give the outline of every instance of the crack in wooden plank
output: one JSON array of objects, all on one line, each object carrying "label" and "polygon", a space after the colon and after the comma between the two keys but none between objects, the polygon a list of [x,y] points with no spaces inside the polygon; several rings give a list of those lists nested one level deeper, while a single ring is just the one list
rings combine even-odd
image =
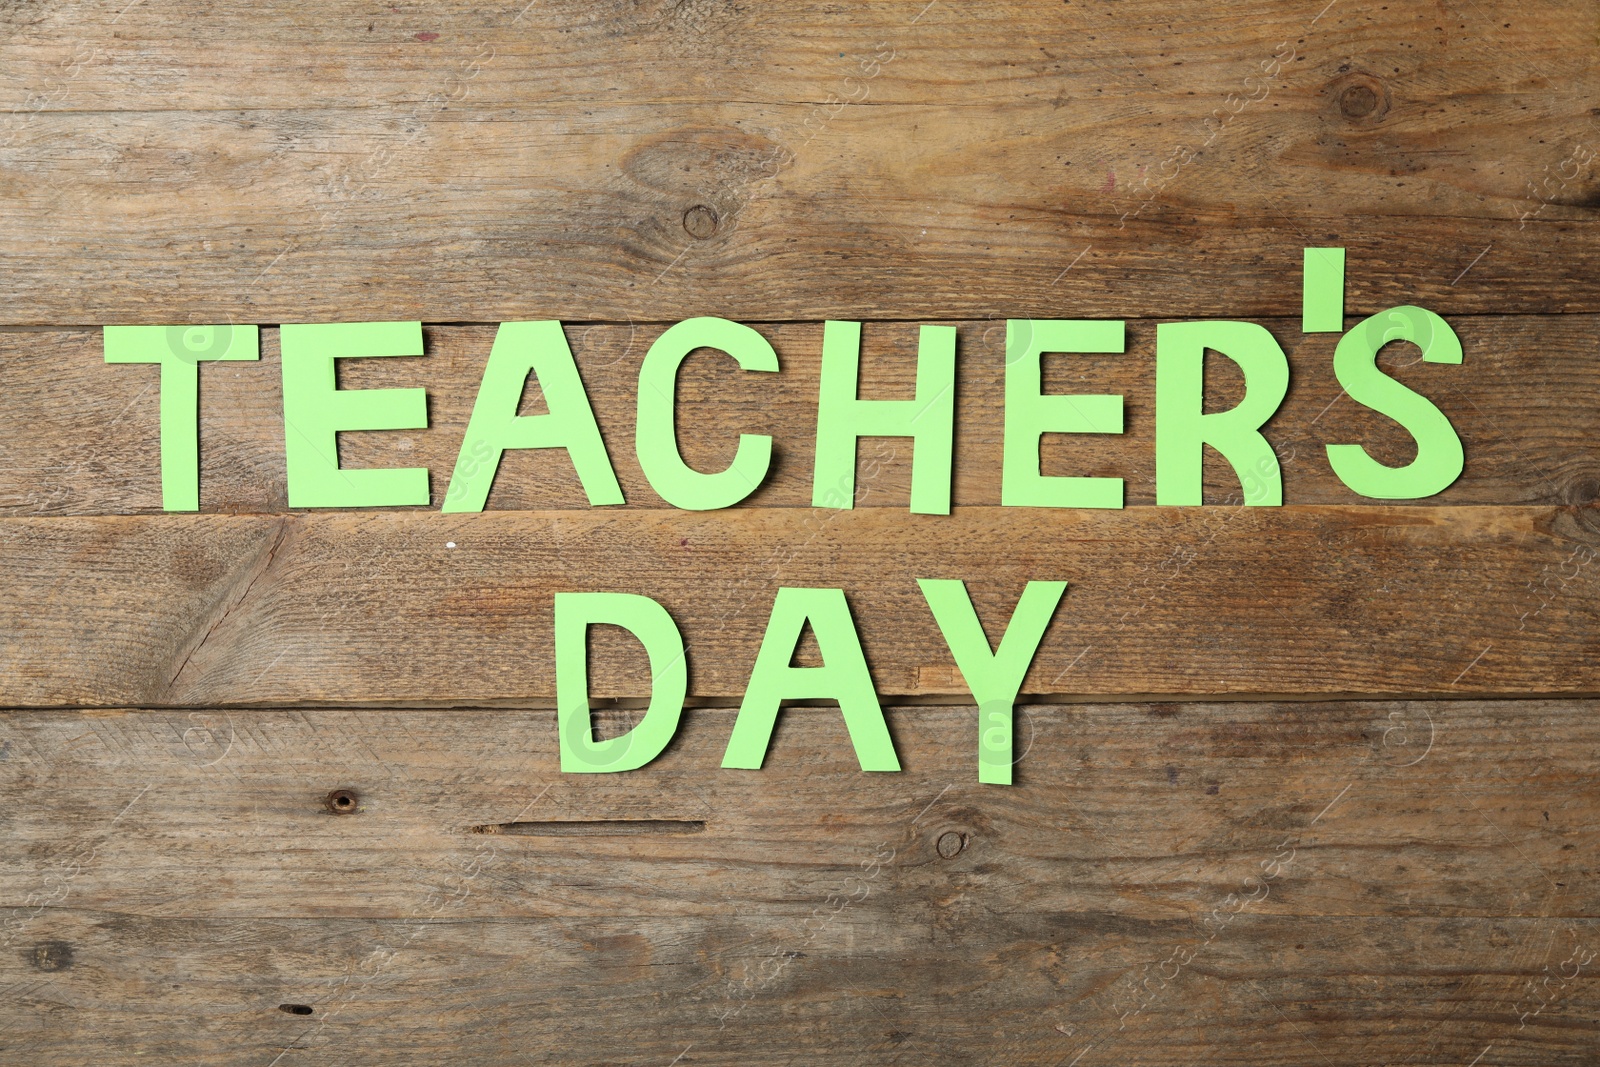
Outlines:
[{"label": "crack in wooden plank", "polygon": [[674,834],[695,834],[705,832],[706,820],[638,819],[605,819],[601,820],[561,820],[512,822],[474,826],[469,829],[468,833],[522,836],[608,836]]},{"label": "crack in wooden plank", "polygon": [[260,556],[245,582],[242,592],[221,613],[185,656],[153,703],[159,704],[170,696],[178,687],[179,681],[197,653],[206,645],[217,630],[246,600],[260,578],[269,570],[276,555],[286,539],[289,531],[290,517],[285,517],[276,524],[276,532],[265,553]]}]

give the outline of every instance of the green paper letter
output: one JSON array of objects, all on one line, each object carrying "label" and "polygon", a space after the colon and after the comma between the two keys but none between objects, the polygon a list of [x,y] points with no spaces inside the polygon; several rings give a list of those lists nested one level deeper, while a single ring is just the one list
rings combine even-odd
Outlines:
[{"label": "green paper letter", "polygon": [[159,393],[162,498],[164,511],[197,511],[199,506],[198,413],[199,360],[259,360],[259,329],[256,325],[239,326],[225,325],[181,326],[107,326],[103,328],[103,350],[105,363],[153,363],[161,365]]},{"label": "green paper letter", "polygon": [[[556,682],[561,770],[570,773],[620,772],[641,768],[662,752],[676,732],[687,690],[686,654],[680,632],[664,607],[646,596],[614,593],[557,593],[555,599]],[[589,706],[587,636],[590,625],[607,624],[623,627],[639,639],[648,653],[652,676],[650,703],[639,723],[627,733],[598,742],[593,737]]]},{"label": "green paper letter", "polygon": [[[1276,411],[1287,393],[1289,364],[1279,344],[1263,326],[1248,322],[1205,321],[1162,324],[1157,327],[1156,435],[1157,504],[1164,505],[1198,505],[1202,503],[1202,444],[1211,444],[1230,462],[1244,485],[1260,488],[1246,493],[1245,504],[1277,506],[1282,504],[1282,482],[1276,454],[1259,430]],[[1203,415],[1205,350],[1215,350],[1236,362],[1244,373],[1246,393],[1238,406],[1228,411]]]},{"label": "green paper letter", "polygon": [[328,324],[283,324],[280,328],[288,499],[291,508],[404,506],[430,503],[427,468],[344,470],[338,466],[337,433],[357,430],[424,429],[427,424],[426,395],[423,389],[338,390],[334,360],[342,358],[423,355],[423,339],[419,321]]},{"label": "green paper letter", "polygon": [[841,509],[853,508],[857,440],[864,436],[912,437],[914,443],[910,512],[920,514],[949,514],[953,441],[956,330],[953,326],[921,326],[915,399],[891,401],[858,399],[861,323],[829,321],[825,324],[818,413],[814,475],[813,507],[831,507],[842,495]]},{"label": "green paper letter", "polygon": [[668,503],[685,510],[710,510],[728,507],[746,498],[765,479],[770,463],[773,442],[768,436],[742,435],[731,467],[717,474],[703,474],[687,466],[681,459],[675,429],[676,374],[685,356],[699,347],[713,348],[732,356],[743,370],[773,372],[779,369],[777,356],[768,341],[753,328],[720,318],[702,317],[679,322],[663,333],[651,347],[641,366],[637,401],[636,446],[637,458],[652,488]]},{"label": "green paper letter", "polygon": [[1042,395],[1042,355],[1047,352],[1078,353],[1122,353],[1126,347],[1123,321],[1055,320],[1008,320],[1006,329],[1005,417],[1002,500],[1004,506],[1119,508],[1123,507],[1123,480],[1118,478],[1044,477],[1040,474],[1040,437],[1045,433],[1122,433],[1124,408],[1122,395]]},{"label": "green paper letter", "polygon": [[1320,332],[1338,332],[1343,329],[1345,281],[1345,248],[1305,248],[1303,252],[1303,301],[1302,330],[1307,333]]},{"label": "green paper letter", "polygon": [[[816,698],[837,700],[863,771],[896,771],[900,768],[843,590],[834,589],[780,588],[721,766],[728,768],[759,769],[763,763],[782,699]],[[801,668],[789,665],[807,622],[812,626],[825,665]]]},{"label": "green paper letter", "polygon": [[1373,460],[1360,445],[1327,445],[1326,450],[1331,467],[1345,485],[1364,497],[1389,500],[1425,498],[1442,491],[1458,478],[1464,467],[1463,446],[1449,420],[1434,404],[1377,368],[1376,353],[1392,340],[1406,340],[1421,348],[1423,361],[1459,365],[1463,358],[1461,343],[1450,326],[1435,313],[1415,306],[1401,306],[1369,317],[1343,336],[1337,346],[1333,367],[1340,384],[1353,400],[1396,421],[1417,441],[1417,457],[1407,466],[1392,469]]},{"label": "green paper letter", "polygon": [[926,600],[979,709],[979,779],[981,783],[1012,785],[1014,702],[1039,645],[1068,583],[1029,581],[996,651],[991,653],[989,643],[961,580],[918,580]]},{"label": "green paper letter", "polygon": [[[625,502],[577,368],[559,321],[501,323],[497,332],[442,510],[446,512],[482,512],[504,449],[566,448],[592,507]],[[549,412],[535,416],[518,416],[517,411],[528,374],[533,373],[544,394]]]}]

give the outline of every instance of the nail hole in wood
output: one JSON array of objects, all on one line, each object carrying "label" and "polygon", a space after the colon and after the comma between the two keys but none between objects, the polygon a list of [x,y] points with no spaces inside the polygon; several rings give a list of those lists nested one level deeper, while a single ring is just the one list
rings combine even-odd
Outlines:
[{"label": "nail hole in wood", "polygon": [[313,1014],[313,1009],[310,1005],[286,1003],[279,1005],[279,1010],[289,1014],[305,1016]]},{"label": "nail hole in wood", "polygon": [[355,813],[359,808],[359,802],[357,794],[353,791],[348,789],[337,789],[327,794],[326,805],[329,811],[335,814],[348,814]]}]

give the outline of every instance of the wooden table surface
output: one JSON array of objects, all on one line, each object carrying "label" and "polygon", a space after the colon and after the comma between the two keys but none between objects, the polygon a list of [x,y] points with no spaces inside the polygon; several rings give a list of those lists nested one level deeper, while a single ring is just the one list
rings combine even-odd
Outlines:
[{"label": "wooden table surface", "polygon": [[[1600,787],[1600,447],[1600,11],[1583,0],[1200,3],[645,0],[272,4],[249,0],[0,2],[0,1063],[34,1065],[557,1064],[1542,1065],[1600,1063]],[[667,752],[633,774],[561,774],[554,709],[553,593],[643,592],[668,607],[688,643],[690,709]],[[1244,508],[1233,469],[1209,454],[1202,508],[1154,505],[1154,350],[1159,321],[1259,321],[1289,354],[1292,388],[1266,430],[1283,466],[1284,508]],[[426,356],[342,363],[340,388],[426,387],[428,428],[343,435],[344,467],[428,467],[432,507],[312,511],[288,507],[278,323],[421,320]],[[1323,445],[1360,441],[1383,463],[1409,461],[1409,435],[1345,395],[1331,368],[1338,333],[1301,333],[1301,253],[1307,246],[1347,249],[1346,326],[1400,304],[1437,311],[1462,338],[1462,365],[1428,365],[1398,344],[1379,363],[1445,410],[1467,449],[1463,476],[1433,498],[1388,504],[1358,496],[1332,475]],[[627,502],[591,509],[564,452],[508,453],[482,515],[438,511],[499,321],[563,320]],[[823,319],[864,321],[863,396],[911,396],[919,324],[954,325],[959,339],[953,515],[910,515],[910,440],[862,441],[853,510],[810,506]],[[718,766],[779,586],[839,586],[847,594],[904,770],[863,774],[833,705],[787,708],[762,771]],[[1047,437],[1043,473],[1125,478],[1121,512],[1000,506],[1006,318],[1125,319],[1126,353],[1048,359],[1047,391],[1125,395],[1126,433]],[[757,377],[702,351],[682,369],[677,428],[692,466],[725,467],[740,432],[774,438],[771,475],[742,505],[712,513],[674,510],[646,483],[632,439],[640,362],[668,324],[700,314],[751,323],[774,344],[783,371]],[[1016,708],[1016,784],[978,783],[976,710],[915,581],[962,577],[993,639],[1030,579],[1070,582]],[[162,511],[157,369],[103,363],[101,325],[259,323],[261,360],[202,365],[200,514]],[[627,638],[596,632],[591,683],[602,734],[636,722],[651,677]],[[1236,403],[1243,380],[1219,360],[1207,405]]]}]

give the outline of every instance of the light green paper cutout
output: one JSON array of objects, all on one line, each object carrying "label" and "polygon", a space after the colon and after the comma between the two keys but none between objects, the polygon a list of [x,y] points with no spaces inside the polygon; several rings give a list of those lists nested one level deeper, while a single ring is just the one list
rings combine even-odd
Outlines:
[{"label": "light green paper cutout", "polygon": [[[646,596],[615,593],[556,593],[554,600],[558,727],[561,769],[565,773],[603,773],[636,770],[660,755],[676,733],[687,690],[687,663],[682,635],[664,606]],[[610,624],[626,629],[642,643],[648,654],[653,679],[649,706],[640,721],[626,733],[600,741],[594,740],[589,703],[587,638],[590,625]]]},{"label": "light green paper cutout", "polygon": [[1007,320],[1006,349],[1002,506],[1122,508],[1124,483],[1121,478],[1045,477],[1040,474],[1040,439],[1044,433],[1122,433],[1124,429],[1124,398],[1119,395],[1042,395],[1042,357],[1044,353],[1122,353],[1125,349],[1125,327],[1122,321],[1074,320]]},{"label": "light green paper cutout", "polygon": [[858,400],[861,323],[830,321],[825,322],[816,437],[813,507],[853,508],[857,443],[861,436],[910,437],[914,440],[910,512],[918,514],[950,514],[955,386],[955,327],[922,325],[920,332],[915,398],[910,400]]},{"label": "light green paper cutout", "polygon": [[427,428],[426,392],[423,388],[346,390],[337,389],[335,361],[340,358],[418,356],[425,354],[420,322],[371,322],[328,324],[283,324],[280,328],[288,501],[290,508],[370,507],[424,505],[430,503],[427,468],[343,469],[338,466],[337,436],[339,432]]},{"label": "light green paper cutout", "polygon": [[688,353],[702,347],[716,349],[732,357],[744,371],[778,372],[778,358],[770,343],[754,328],[721,318],[701,317],[681,321],[664,332],[650,348],[640,369],[635,440],[637,459],[651,487],[668,503],[684,510],[711,510],[729,507],[750,495],[765,478],[771,462],[772,440],[769,436],[741,434],[734,459],[728,469],[711,475],[697,471],[684,464],[679,450],[675,426],[677,371]]},{"label": "light green paper cutout", "polygon": [[[724,768],[759,769],[763,764],[782,700],[816,698],[837,700],[863,772],[901,770],[844,593],[838,588],[780,588],[721,764]],[[790,663],[808,622],[811,626],[825,665],[818,667],[792,667]]]},{"label": "light green paper cutout", "polygon": [[104,361],[108,364],[160,364],[159,421],[161,477],[163,509],[170,512],[191,512],[199,510],[198,406],[199,362],[226,360],[254,361],[259,359],[259,329],[256,325],[240,326],[224,324],[184,326],[105,326],[102,332]]},{"label": "light green paper cutout", "polygon": [[[622,504],[624,499],[575,362],[559,321],[548,320],[529,322],[506,322],[499,325],[441,512],[482,512],[505,449],[564,448],[568,453],[591,506]],[[517,412],[528,374],[533,373],[545,396],[547,414],[520,417]]]},{"label": "light green paper cutout", "polygon": [[1460,365],[1463,359],[1462,345],[1453,330],[1438,314],[1415,306],[1400,306],[1369,317],[1342,337],[1335,351],[1334,370],[1339,383],[1353,400],[1398,422],[1417,442],[1418,450],[1413,463],[1394,469],[1373,460],[1359,444],[1326,445],[1329,464],[1345,486],[1365,497],[1384,500],[1419,499],[1439,493],[1454,482],[1465,468],[1462,442],[1446,416],[1431,401],[1384,373],[1376,364],[1377,353],[1392,340],[1406,340],[1421,348],[1424,362]]},{"label": "light green paper cutout", "polygon": [[1345,248],[1305,248],[1303,252],[1303,305],[1302,328],[1304,333],[1327,332],[1340,332],[1343,328],[1345,281]]},{"label": "light green paper cutout", "polygon": [[997,651],[993,653],[962,580],[921,579],[918,583],[963,677],[979,708],[979,779],[982,783],[1012,785],[1014,757],[1013,725],[1015,700],[1046,630],[1067,587],[1067,582],[1029,581],[1008,624]]},{"label": "light green paper cutout", "polygon": [[[1276,454],[1259,430],[1281,405],[1289,384],[1289,364],[1282,349],[1266,328],[1251,322],[1203,321],[1160,324],[1157,328],[1156,435],[1157,504],[1162,505],[1200,505],[1202,501],[1202,445],[1209,444],[1226,457],[1247,489],[1244,503],[1254,506],[1279,506],[1283,503],[1281,474]],[[1203,415],[1204,355],[1209,348],[1237,362],[1244,374],[1246,392],[1237,408]]]}]

